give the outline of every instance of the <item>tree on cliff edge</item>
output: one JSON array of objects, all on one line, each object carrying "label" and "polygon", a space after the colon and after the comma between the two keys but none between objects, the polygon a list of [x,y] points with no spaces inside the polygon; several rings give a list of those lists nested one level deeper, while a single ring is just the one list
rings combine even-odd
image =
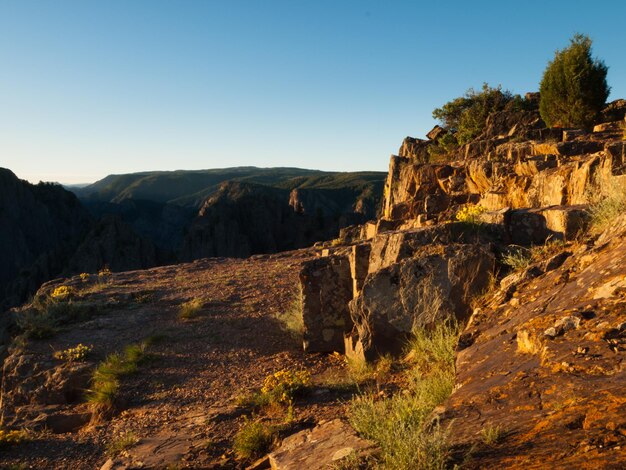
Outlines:
[{"label": "tree on cliff edge", "polygon": [[549,62],[540,84],[540,113],[542,118],[549,127],[588,127],[592,125],[605,103],[610,91],[606,81],[608,67],[600,60],[591,56],[592,41],[589,37],[581,34],[576,34],[570,41],[570,46],[562,50],[557,50],[553,60]]}]

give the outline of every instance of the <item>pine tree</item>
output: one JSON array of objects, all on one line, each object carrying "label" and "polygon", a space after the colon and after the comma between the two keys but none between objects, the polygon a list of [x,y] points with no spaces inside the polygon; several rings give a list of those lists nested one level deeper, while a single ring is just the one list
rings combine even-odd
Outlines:
[{"label": "pine tree", "polygon": [[600,60],[591,56],[592,41],[588,36],[577,34],[570,40],[569,47],[555,52],[554,59],[548,64],[540,84],[540,113],[542,118],[549,127],[588,127],[593,125],[606,101],[610,92],[606,79],[608,67]]}]

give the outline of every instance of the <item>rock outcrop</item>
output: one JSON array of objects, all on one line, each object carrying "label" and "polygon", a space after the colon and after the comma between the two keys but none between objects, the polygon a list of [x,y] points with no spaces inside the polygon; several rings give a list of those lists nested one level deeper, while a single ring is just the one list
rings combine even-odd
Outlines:
[{"label": "rock outcrop", "polygon": [[[320,253],[331,258],[309,263],[302,277],[307,344],[316,344],[315,350],[339,351],[371,358],[386,352],[397,352],[412,328],[447,319],[466,320],[470,313],[470,300],[488,287],[490,277],[494,276],[499,255],[511,244],[526,246],[542,244],[549,240],[573,240],[585,231],[589,220],[588,205],[601,185],[626,174],[623,106],[619,100],[608,105],[603,115],[618,120],[596,125],[593,132],[577,129],[548,129],[539,117],[537,96],[529,94],[522,109],[513,108],[491,114],[487,120],[484,132],[471,142],[448,154],[448,162],[431,162],[430,149],[447,130],[436,126],[425,140],[406,137],[397,156],[392,156],[385,185],[381,218],[376,222],[344,230],[339,242],[352,245],[352,255],[339,246]],[[326,325],[326,337],[334,337],[344,330],[346,347],[338,349],[336,341],[325,340],[319,324]],[[464,223],[451,223],[463,209],[478,208]],[[346,265],[348,259],[351,269],[334,270],[330,278],[328,265]],[[351,320],[345,325],[347,303]],[[328,324],[337,322],[331,335]],[[321,291],[337,295],[320,295]]]},{"label": "rock outcrop", "polygon": [[[472,446],[479,448],[476,466],[494,468],[533,466],[540,462],[542,466],[566,468],[604,468],[608,461],[615,468],[625,465],[626,425],[626,401],[624,363],[626,357],[626,216],[622,216],[594,245],[580,244],[574,252],[563,252],[558,264],[532,266],[511,281],[507,280],[486,305],[475,311],[463,336],[456,362],[458,386],[446,405],[444,424],[454,421],[451,431],[452,442],[460,453]],[[481,430],[489,428],[501,430],[504,442],[497,450],[486,448],[480,441]]]}]

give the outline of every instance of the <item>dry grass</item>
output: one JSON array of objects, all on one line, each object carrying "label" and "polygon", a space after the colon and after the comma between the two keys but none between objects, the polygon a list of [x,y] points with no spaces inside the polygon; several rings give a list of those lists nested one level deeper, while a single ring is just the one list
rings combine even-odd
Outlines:
[{"label": "dry grass", "polygon": [[302,342],[304,330],[302,292],[301,287],[299,287],[293,299],[285,310],[285,311],[276,315],[277,320],[281,323],[281,328],[297,342]]},{"label": "dry grass", "polygon": [[407,389],[387,399],[381,399],[375,394],[361,395],[352,400],[349,413],[350,422],[360,435],[377,443],[381,450],[378,464],[383,468],[392,469],[446,469],[449,459],[448,430],[440,427],[438,423],[429,423],[429,419],[434,409],[449,397],[453,390],[455,376],[454,361],[454,351],[458,339],[459,329],[455,323],[441,323],[429,330],[415,329],[413,338],[409,345],[410,351],[407,356],[412,362],[407,374]]},{"label": "dry grass", "polygon": [[589,210],[591,218],[590,229],[591,234],[596,235],[610,227],[618,217],[626,213],[626,184],[612,176],[608,181],[595,183],[589,192],[591,204]]},{"label": "dry grass", "polygon": [[107,444],[106,449],[109,456],[113,457],[137,444],[139,442],[139,438],[131,431],[125,431]]},{"label": "dry grass", "polygon": [[188,301],[181,304],[178,314],[178,318],[182,320],[190,319],[196,317],[199,313],[202,308],[204,303],[202,299],[196,298]]}]

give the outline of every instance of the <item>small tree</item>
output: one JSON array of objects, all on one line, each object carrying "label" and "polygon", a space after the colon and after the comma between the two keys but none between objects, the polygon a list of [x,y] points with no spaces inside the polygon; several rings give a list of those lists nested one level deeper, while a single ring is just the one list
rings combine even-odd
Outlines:
[{"label": "small tree", "polygon": [[557,50],[553,60],[549,62],[540,84],[540,115],[549,127],[588,127],[592,125],[603,107],[611,91],[606,82],[607,67],[601,60],[592,58],[591,53],[592,41],[588,36],[577,34],[570,40],[570,46],[562,50]]},{"label": "small tree", "polygon": [[482,133],[485,128],[487,117],[493,112],[502,110],[507,104],[517,97],[507,90],[502,90],[501,85],[494,89],[484,82],[482,90],[478,91],[471,88],[461,97],[456,98],[433,111],[433,117],[441,122],[444,127],[456,131],[456,138],[461,145],[470,141]]}]

